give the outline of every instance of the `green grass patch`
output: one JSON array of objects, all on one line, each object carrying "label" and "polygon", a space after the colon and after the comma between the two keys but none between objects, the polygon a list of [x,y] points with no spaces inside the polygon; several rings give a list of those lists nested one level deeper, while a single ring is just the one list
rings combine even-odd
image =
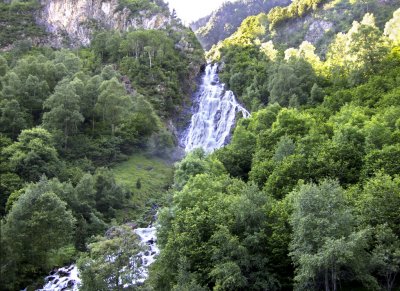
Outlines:
[{"label": "green grass patch", "polygon": [[156,205],[161,206],[164,200],[165,194],[172,184],[173,178],[173,165],[159,158],[153,157],[149,157],[143,154],[134,154],[126,161],[114,167],[112,170],[118,183],[124,185],[133,193],[131,199],[131,204],[117,214],[117,221],[135,221],[142,225],[148,224],[151,220],[153,214],[152,207]]}]

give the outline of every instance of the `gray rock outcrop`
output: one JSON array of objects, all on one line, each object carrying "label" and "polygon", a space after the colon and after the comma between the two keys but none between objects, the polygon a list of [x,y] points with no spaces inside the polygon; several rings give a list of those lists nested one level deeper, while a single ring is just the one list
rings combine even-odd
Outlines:
[{"label": "gray rock outcrop", "polygon": [[41,0],[41,8],[37,15],[37,23],[44,26],[49,35],[47,42],[53,47],[74,46],[89,45],[94,31],[100,28],[109,29],[113,29],[121,31],[127,31],[131,29],[160,29],[165,28],[171,23],[172,18],[164,13],[147,10],[138,11],[134,13],[130,10],[121,6],[118,0]]}]

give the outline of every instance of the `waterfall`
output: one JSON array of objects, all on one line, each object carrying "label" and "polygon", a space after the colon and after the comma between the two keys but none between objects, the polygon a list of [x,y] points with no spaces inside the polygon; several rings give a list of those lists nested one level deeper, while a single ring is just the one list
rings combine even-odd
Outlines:
[{"label": "waterfall", "polygon": [[[237,102],[232,91],[225,90],[225,85],[220,82],[218,75],[218,64],[208,64],[196,95],[193,110],[194,113],[191,119],[191,123],[183,140],[184,145],[187,152],[199,147],[203,148],[206,152],[210,152],[225,145],[227,143],[231,130],[235,123],[236,115],[240,112],[245,119],[250,115],[248,111]],[[150,225],[148,228],[139,228],[134,230],[146,250],[138,254],[141,258],[142,263],[138,271],[140,277],[132,281],[132,285],[126,285],[124,288],[142,284],[148,278],[148,267],[154,262],[159,250],[156,245],[156,229]],[[45,285],[42,290],[78,290],[81,283],[79,276],[79,271],[75,264],[53,271],[45,279]]]},{"label": "waterfall", "polygon": [[199,147],[203,148],[206,152],[210,152],[225,145],[229,137],[230,132],[235,122],[236,114],[240,111],[245,118],[250,115],[248,111],[237,102],[232,91],[225,90],[225,85],[220,82],[218,75],[218,64],[208,64],[199,89],[196,93],[196,97],[194,109],[194,113],[191,119],[191,123],[184,141],[185,150],[188,152]]}]

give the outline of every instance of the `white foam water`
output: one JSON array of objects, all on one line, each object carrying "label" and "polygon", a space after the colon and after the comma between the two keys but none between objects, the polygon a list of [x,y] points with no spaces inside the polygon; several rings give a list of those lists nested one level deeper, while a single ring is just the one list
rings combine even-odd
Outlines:
[{"label": "white foam water", "polygon": [[53,291],[70,290],[75,291],[79,290],[79,286],[81,285],[81,280],[79,277],[79,271],[76,265],[72,263],[72,265],[61,268],[51,272],[49,276],[45,277],[45,284],[42,289],[38,289],[38,291]]},{"label": "white foam water", "polygon": [[150,265],[154,262],[156,257],[160,253],[159,249],[156,244],[157,237],[156,236],[156,227],[150,227],[146,228],[138,228],[133,231],[140,237],[141,244],[146,249],[138,254],[141,259],[141,265],[139,269],[139,278],[133,283],[143,283],[148,277],[148,269]]},{"label": "white foam water", "polygon": [[231,130],[235,123],[235,119],[238,112],[241,112],[242,116],[246,118],[251,114],[245,108],[238,103],[232,91],[225,90],[225,85],[220,82],[218,75],[218,64],[208,64],[205,71],[201,84],[197,93],[197,99],[195,102],[198,108],[191,118],[191,123],[184,141],[185,150],[188,152],[196,148],[203,148],[206,152],[210,152],[225,145],[230,134]]},{"label": "white foam water", "polygon": [[[137,255],[140,259],[141,263],[136,272],[132,277],[132,284],[125,284],[124,288],[130,287],[130,286],[143,284],[146,279],[148,278],[149,274],[148,268],[155,260],[160,251],[156,244],[157,239],[156,234],[156,228],[151,226],[147,228],[138,228],[133,231],[139,236],[140,242],[144,250]],[[37,289],[37,291],[78,291],[81,284],[81,280],[79,276],[79,271],[76,265],[73,264],[68,266],[57,269],[50,272],[49,276],[45,277],[45,284],[42,289]],[[137,265],[133,258],[131,266],[136,269]]]}]

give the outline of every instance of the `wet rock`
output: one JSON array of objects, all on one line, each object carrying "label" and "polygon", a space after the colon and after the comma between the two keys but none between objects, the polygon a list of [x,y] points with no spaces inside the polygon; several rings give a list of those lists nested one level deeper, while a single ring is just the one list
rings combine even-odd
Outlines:
[{"label": "wet rock", "polygon": [[221,110],[218,110],[215,114],[214,119],[214,123],[217,123],[221,118],[221,114],[222,114]]},{"label": "wet rock", "polygon": [[62,277],[68,277],[70,274],[70,272],[62,270],[59,270],[58,273],[59,276]]},{"label": "wet rock", "polygon": [[67,284],[67,287],[73,287],[75,285],[75,281],[73,280],[69,280]]}]

